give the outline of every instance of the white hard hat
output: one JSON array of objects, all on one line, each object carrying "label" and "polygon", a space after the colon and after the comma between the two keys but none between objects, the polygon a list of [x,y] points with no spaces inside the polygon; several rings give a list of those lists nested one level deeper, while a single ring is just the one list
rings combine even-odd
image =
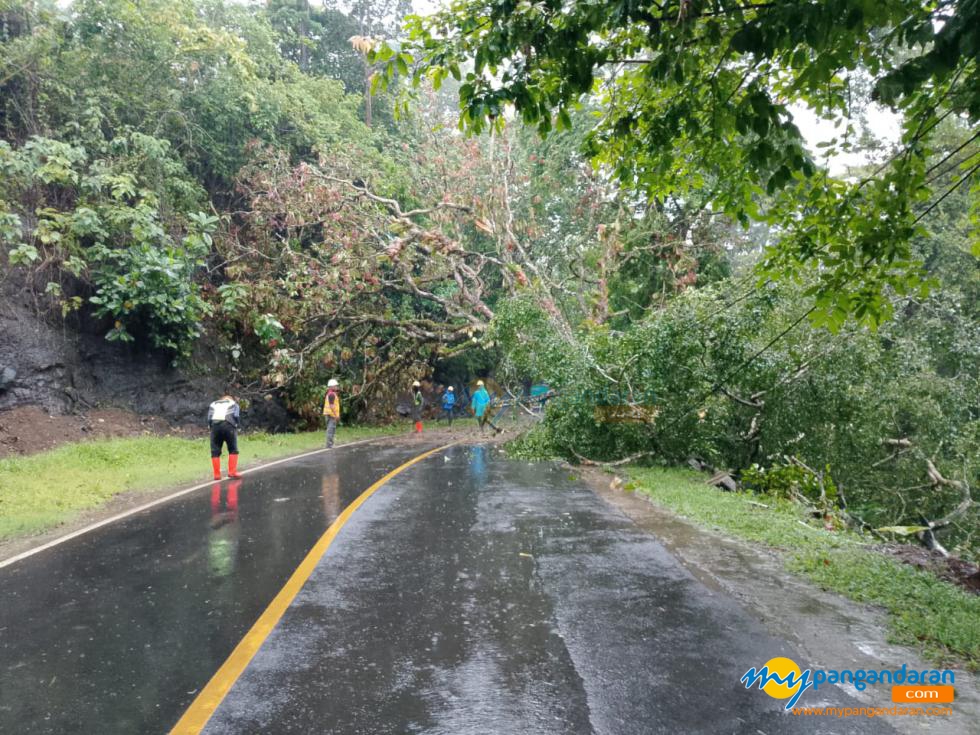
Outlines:
[{"label": "white hard hat", "polygon": [[337,387],[339,386],[338,380],[334,379],[330,379],[328,382],[328,388]]},{"label": "white hard hat", "polygon": [[450,392],[453,392],[454,390],[453,386],[449,386],[447,390]]},{"label": "white hard hat", "polygon": [[484,382],[483,380],[479,380],[477,383],[477,386],[484,386]]},{"label": "white hard hat", "polygon": [[416,381],[413,382],[413,387],[420,387],[420,382],[416,380]]}]

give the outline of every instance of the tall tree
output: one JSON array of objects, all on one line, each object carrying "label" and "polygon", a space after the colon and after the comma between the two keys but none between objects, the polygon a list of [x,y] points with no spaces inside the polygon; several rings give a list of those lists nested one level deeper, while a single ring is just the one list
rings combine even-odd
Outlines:
[{"label": "tall tree", "polygon": [[[267,0],[266,11],[280,38],[280,48],[283,56],[295,62],[303,72],[326,76],[343,81],[349,93],[362,92],[365,122],[371,127],[374,110],[371,79],[374,69],[364,52],[370,45],[370,39],[396,35],[404,18],[411,8],[411,3],[404,0],[358,0],[351,4],[328,0],[321,4],[313,5],[307,0]],[[364,44],[351,42],[355,39],[364,39]]]}]

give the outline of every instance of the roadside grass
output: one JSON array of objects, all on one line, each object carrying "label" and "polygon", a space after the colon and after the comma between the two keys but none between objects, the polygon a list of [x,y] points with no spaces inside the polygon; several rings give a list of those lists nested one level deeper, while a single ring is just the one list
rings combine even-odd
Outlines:
[{"label": "roadside grass", "polygon": [[[892,642],[919,646],[925,655],[938,665],[958,663],[975,672],[980,666],[980,596],[972,595],[941,579],[902,563],[880,551],[855,532],[826,532],[822,527],[801,523],[805,518],[803,510],[792,502],[748,494],[722,492],[705,484],[701,475],[684,469],[629,468],[631,482],[627,487],[697,523],[752,542],[763,543],[780,553],[788,569],[827,589],[864,603],[882,606],[887,612]],[[768,508],[752,503],[764,503]]]},{"label": "roadside grass", "polygon": [[[99,507],[118,494],[129,491],[148,491],[209,480],[211,473],[209,443],[206,438],[197,439],[145,436],[68,444],[40,454],[0,460],[0,540],[36,533],[69,521],[83,511]],[[245,434],[240,437],[240,468],[246,469],[256,461],[275,459],[323,447],[324,435],[322,431],[289,434]],[[403,427],[342,427],[338,429],[337,444],[402,432]],[[222,461],[223,468],[227,467],[225,454]]]}]

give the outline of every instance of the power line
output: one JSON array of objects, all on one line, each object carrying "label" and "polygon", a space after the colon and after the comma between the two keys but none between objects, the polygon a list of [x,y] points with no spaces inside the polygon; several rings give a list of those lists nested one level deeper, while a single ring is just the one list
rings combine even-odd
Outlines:
[{"label": "power line", "polygon": [[741,363],[737,367],[726,374],[707,391],[696,400],[692,406],[685,410],[666,426],[661,428],[661,432],[667,431],[678,423],[699,405],[723,388],[728,382],[745,368],[756,360],[784,337],[796,328],[816,310],[816,303],[804,312],[788,326],[780,332],[752,355]]},{"label": "power line", "polygon": [[974,135],[948,154],[942,159],[931,167],[925,172],[925,176],[927,177],[937,168],[941,166],[958,153],[977,139],[980,135],[980,131],[974,134]]},{"label": "power line", "polygon": [[921,213],[916,218],[912,223],[914,225],[920,221],[934,209],[964,183],[980,170],[980,162],[969,171],[950,187],[944,194]]}]

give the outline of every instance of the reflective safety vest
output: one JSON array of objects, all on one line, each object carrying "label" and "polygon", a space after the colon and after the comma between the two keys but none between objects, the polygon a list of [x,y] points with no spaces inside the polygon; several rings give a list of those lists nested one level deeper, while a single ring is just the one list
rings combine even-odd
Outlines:
[{"label": "reflective safety vest", "polygon": [[329,390],[326,395],[323,408],[323,415],[329,417],[333,418],[339,421],[340,415],[340,401],[339,396],[335,390]]}]

